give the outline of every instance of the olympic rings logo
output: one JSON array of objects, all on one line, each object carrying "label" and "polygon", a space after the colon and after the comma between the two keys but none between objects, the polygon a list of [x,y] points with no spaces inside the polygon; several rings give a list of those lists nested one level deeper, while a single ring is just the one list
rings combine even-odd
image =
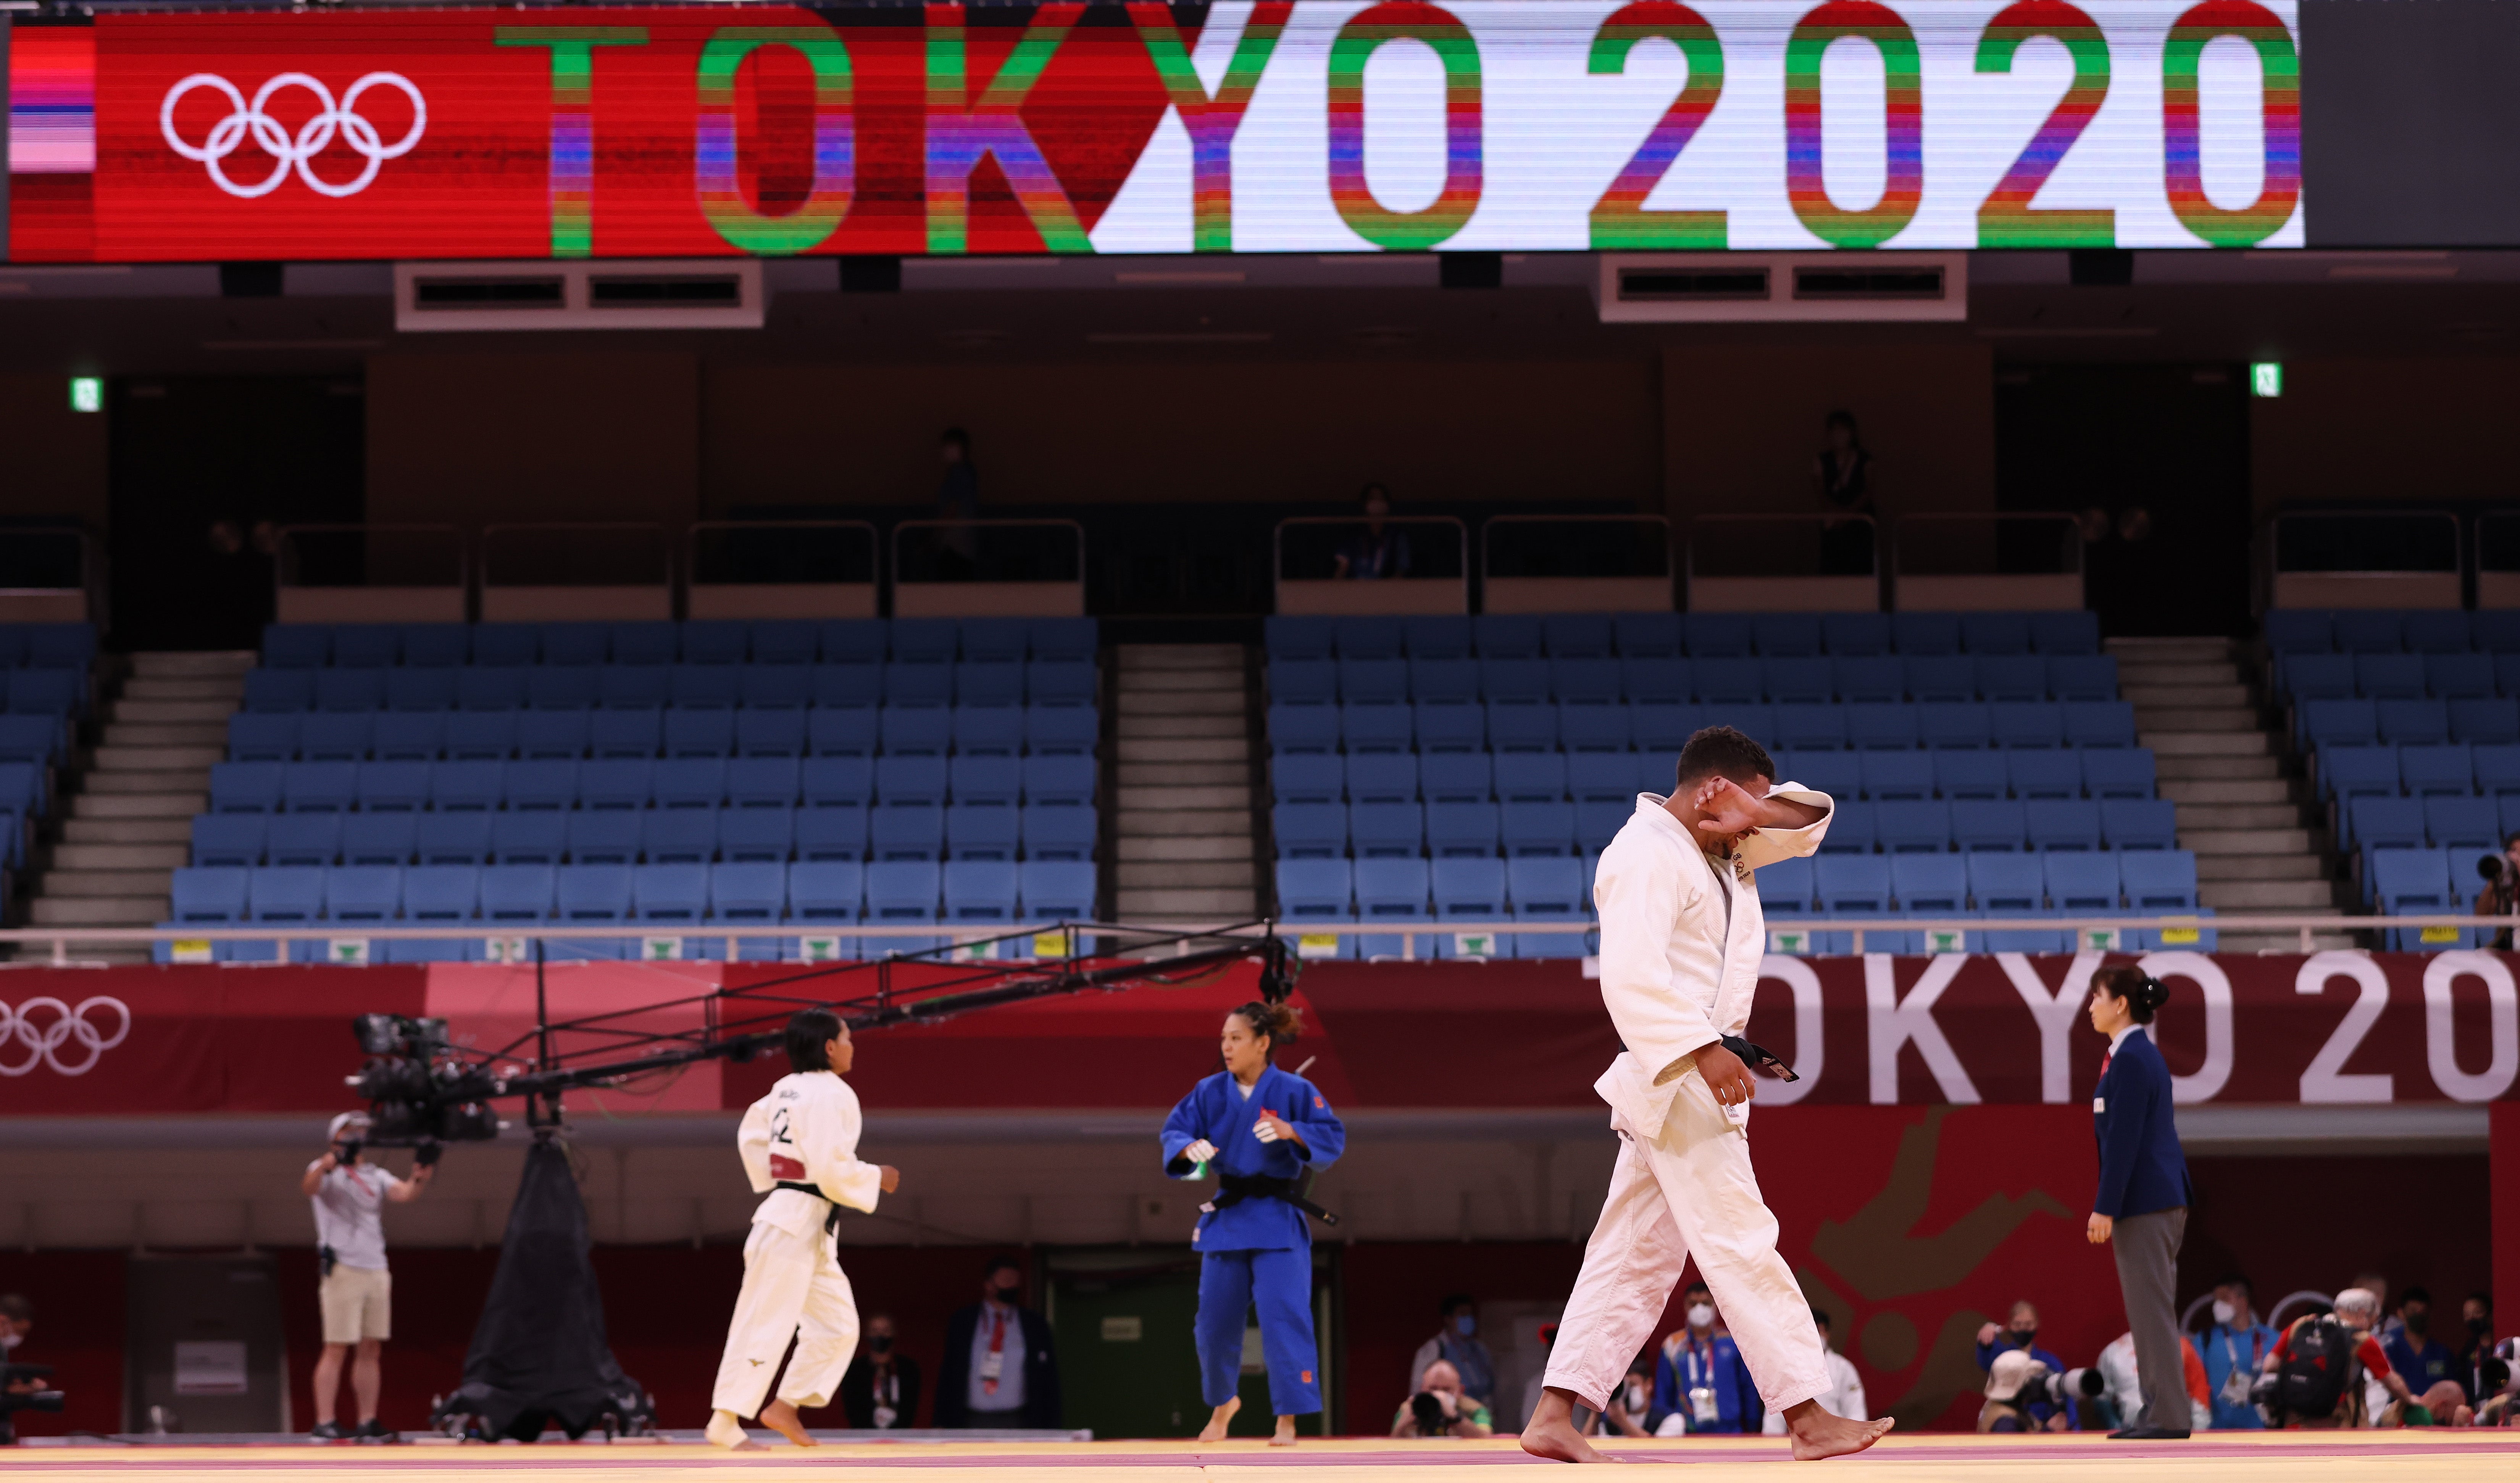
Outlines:
[{"label": "olympic rings logo", "polygon": [[[419,89],[401,74],[378,70],[359,77],[338,101],[324,84],[304,72],[282,73],[264,82],[248,101],[238,88],[221,76],[202,72],[187,76],[171,88],[160,105],[161,133],[171,150],[184,157],[204,163],[212,181],[227,194],[246,199],[260,198],[281,186],[292,169],[312,191],[337,199],[354,195],[372,183],[384,161],[409,153],[421,139],[427,123],[426,104]],[[398,90],[409,100],[414,115],[405,136],[387,146],[374,125],[357,111],[363,95],[378,86]],[[212,126],[202,145],[189,144],[178,134],[174,114],[179,101],[199,88],[212,89],[226,100],[232,112]],[[338,185],[320,179],[309,162],[338,137],[366,160],[363,168],[353,179]],[[292,134],[264,109],[275,94],[290,88],[308,90],[320,102],[319,111]],[[257,183],[240,184],[227,176],[222,162],[242,149],[249,133],[254,144],[276,161],[271,173]]]},{"label": "olympic rings logo", "polygon": [[[132,1026],[132,1013],[120,1000],[103,996],[88,998],[73,1008],[61,999],[34,997],[16,1010],[0,1002],[0,1077],[21,1077],[45,1064],[64,1076],[81,1076],[93,1068],[105,1053],[124,1042]],[[92,1011],[101,1010],[110,1011],[116,1025],[109,1037],[90,1019]],[[25,1049],[23,1060],[13,1059],[18,1047]],[[62,1055],[66,1047],[73,1048],[74,1060]],[[54,1017],[39,1024],[38,1017],[46,1011]]]}]

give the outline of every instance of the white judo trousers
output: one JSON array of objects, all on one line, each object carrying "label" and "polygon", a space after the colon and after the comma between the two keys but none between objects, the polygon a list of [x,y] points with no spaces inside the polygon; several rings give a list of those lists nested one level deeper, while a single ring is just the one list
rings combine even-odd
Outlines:
[{"label": "white judo trousers", "polygon": [[1695,1066],[1694,1053],[1746,1029],[1766,937],[1752,872],[1763,865],[1815,852],[1835,807],[1825,793],[1782,782],[1768,793],[1827,811],[1809,827],[1757,830],[1723,859],[1711,857],[1655,794],[1640,794],[1635,814],[1598,860],[1593,892],[1600,922],[1599,979],[1605,1005],[1626,1048],[1597,1084],[1623,1143],[1610,1189],[1553,1344],[1544,1382],[1600,1411],[1649,1339],[1692,1253],[1768,1409],[1777,1412],[1829,1392],[1832,1382],[1809,1304],[1776,1246],[1779,1226],[1760,1195],[1748,1149],[1748,1107],[1724,1108]]},{"label": "white judo trousers", "polygon": [[858,1345],[860,1320],[849,1281],[836,1261],[835,1237],[817,1229],[809,1238],[764,1222],[753,1226],[744,1249],[745,1271],[713,1392],[712,1407],[745,1418],[759,1416],[791,1336],[796,1347],[778,1387],[778,1397],[800,1409],[822,1408],[831,1402]]},{"label": "white judo trousers", "polygon": [[1692,1069],[1681,1077],[1658,1138],[1647,1142],[1614,1118],[1622,1143],[1609,1191],[1550,1355],[1544,1385],[1566,1390],[1598,1412],[1650,1340],[1691,1253],[1770,1411],[1777,1412],[1827,1393],[1833,1384],[1809,1303],[1776,1245],[1779,1227],[1757,1189],[1745,1130],[1729,1120],[1702,1078]]}]

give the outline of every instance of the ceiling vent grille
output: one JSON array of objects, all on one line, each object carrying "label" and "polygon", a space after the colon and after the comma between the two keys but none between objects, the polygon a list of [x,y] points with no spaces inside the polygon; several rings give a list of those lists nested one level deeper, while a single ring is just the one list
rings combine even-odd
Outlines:
[{"label": "ceiling vent grille", "polygon": [[766,300],[761,264],[754,259],[722,261],[635,261],[569,263],[402,263],[395,266],[396,326],[402,332],[757,329],[764,325]]},{"label": "ceiling vent grille", "polygon": [[1596,292],[1603,323],[1927,321],[1966,320],[1966,253],[1726,253],[1602,254]]}]

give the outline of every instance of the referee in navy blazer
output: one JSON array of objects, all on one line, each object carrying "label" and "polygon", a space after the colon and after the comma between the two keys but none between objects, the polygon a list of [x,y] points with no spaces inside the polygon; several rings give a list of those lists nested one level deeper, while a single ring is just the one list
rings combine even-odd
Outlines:
[{"label": "referee in navy blazer", "polygon": [[2092,1243],[2112,1243],[2144,1397],[2144,1413],[2110,1435],[2116,1439],[2187,1438],[2192,1423],[2175,1307],[2177,1260],[2190,1200],[2190,1185],[2174,1120],[2173,1090],[2166,1063],[2145,1029],[2168,995],[2166,986],[2134,966],[2119,966],[2094,973],[2089,1016],[2094,1028],[2112,1039],[2092,1104],[2100,1165],[2097,1192],[2087,1232]]}]

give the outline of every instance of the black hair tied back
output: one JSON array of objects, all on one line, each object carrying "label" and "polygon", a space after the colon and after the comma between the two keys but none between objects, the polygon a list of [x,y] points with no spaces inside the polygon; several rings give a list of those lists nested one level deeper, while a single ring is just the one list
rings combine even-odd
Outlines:
[{"label": "black hair tied back", "polygon": [[2095,982],[2113,997],[2124,1000],[2128,1004],[2133,1019],[2139,1024],[2150,1024],[2169,996],[2169,987],[2160,980],[2131,965],[2107,968],[2095,975]]},{"label": "black hair tied back", "polygon": [[1285,1003],[1273,1004],[1254,1000],[1239,1007],[1233,1012],[1244,1020],[1255,1037],[1266,1039],[1272,1051],[1295,1040],[1300,1032],[1300,1011]]}]

